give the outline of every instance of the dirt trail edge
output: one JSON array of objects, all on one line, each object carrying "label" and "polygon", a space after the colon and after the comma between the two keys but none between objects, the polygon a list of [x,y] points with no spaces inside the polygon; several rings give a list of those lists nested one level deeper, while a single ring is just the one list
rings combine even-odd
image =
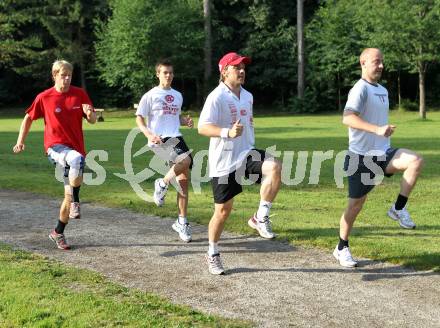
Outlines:
[{"label": "dirt trail edge", "polygon": [[0,241],[79,267],[93,270],[101,273],[110,279],[125,286],[159,294],[176,303],[185,304],[202,311],[227,317],[252,320],[258,327],[440,327],[440,274],[429,271],[416,271],[389,264],[366,260],[360,261],[360,267],[354,270],[345,270],[338,265],[329,252],[292,246],[281,242],[264,240],[256,237],[225,233],[222,238],[221,249],[227,274],[223,276],[213,276],[208,273],[204,257],[207,247],[207,227],[193,224],[193,242],[187,244],[180,242],[171,227],[173,220],[146,216],[121,209],[115,209],[89,204],[82,204],[82,220],[71,220],[66,231],[67,240],[73,245],[73,250],[68,252],[57,250],[47,236],[57,217],[60,200],[30,193],[0,190]]}]

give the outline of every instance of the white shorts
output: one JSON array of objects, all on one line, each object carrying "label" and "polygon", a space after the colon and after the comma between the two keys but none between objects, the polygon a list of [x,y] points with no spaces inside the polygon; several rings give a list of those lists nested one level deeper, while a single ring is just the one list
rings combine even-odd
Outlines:
[{"label": "white shorts", "polygon": [[70,186],[68,173],[68,169],[78,173],[74,175],[82,175],[83,169],[84,171],[85,160],[83,155],[69,147],[61,144],[56,144],[48,148],[47,152],[48,156],[48,159],[51,163],[60,165],[65,170],[64,175],[64,186]]}]

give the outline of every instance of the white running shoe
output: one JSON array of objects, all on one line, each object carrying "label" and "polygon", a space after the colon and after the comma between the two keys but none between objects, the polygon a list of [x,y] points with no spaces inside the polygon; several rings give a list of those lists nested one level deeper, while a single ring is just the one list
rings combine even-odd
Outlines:
[{"label": "white running shoe", "polygon": [[[168,185],[167,185],[164,183],[162,178],[160,178],[155,180],[155,185],[154,183],[155,188],[153,197],[154,199],[155,204],[160,207],[164,205],[165,197],[168,189]],[[165,187],[162,187],[160,184],[161,181],[164,185],[165,184]]]},{"label": "white running shoe", "polygon": [[178,233],[181,240],[185,242],[190,242],[192,239],[191,231],[191,227],[188,223],[184,224],[180,224],[177,219],[173,224],[172,226],[173,230],[177,232]]},{"label": "white running shoe", "polygon": [[341,250],[339,251],[337,245],[334,251],[333,255],[339,262],[341,266],[345,267],[350,268],[356,267],[358,263],[353,258],[350,251],[349,247],[345,247]]},{"label": "white running shoe", "polygon": [[209,272],[214,275],[223,275],[224,273],[224,269],[220,258],[220,254],[216,254],[212,256],[210,256],[207,254],[206,253],[205,257],[207,261],[208,265]]},{"label": "white running shoe", "polygon": [[387,213],[389,217],[395,221],[399,221],[399,223],[402,228],[409,229],[415,229],[416,225],[412,220],[409,213],[405,206],[404,208],[400,210],[396,210],[394,205],[393,204]]},{"label": "white running shoe", "polygon": [[69,215],[69,219],[80,219],[81,214],[80,213],[80,203],[78,202],[71,202],[70,206]]},{"label": "white running shoe", "polygon": [[252,228],[256,230],[257,230],[261,237],[268,239],[272,239],[276,237],[276,234],[272,232],[271,222],[267,216],[265,217],[263,222],[258,221],[255,213],[248,221],[248,225]]}]

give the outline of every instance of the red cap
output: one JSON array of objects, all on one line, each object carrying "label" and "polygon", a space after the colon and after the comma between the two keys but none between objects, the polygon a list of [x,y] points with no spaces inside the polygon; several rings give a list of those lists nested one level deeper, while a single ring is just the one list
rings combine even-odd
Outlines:
[{"label": "red cap", "polygon": [[223,69],[228,65],[237,65],[241,63],[248,64],[251,62],[251,57],[241,56],[234,52],[230,52],[223,56],[220,60],[218,66],[219,66],[219,70],[221,73]]}]

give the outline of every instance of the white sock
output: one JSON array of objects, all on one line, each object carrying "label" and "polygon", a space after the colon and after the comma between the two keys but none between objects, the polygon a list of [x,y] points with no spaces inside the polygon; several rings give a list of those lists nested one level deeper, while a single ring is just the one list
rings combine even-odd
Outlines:
[{"label": "white sock", "polygon": [[267,201],[261,200],[260,203],[256,216],[258,221],[263,221],[265,217],[269,216],[270,208],[271,210],[272,203]]},{"label": "white sock", "polygon": [[178,218],[178,223],[184,225],[182,224],[187,224],[188,222],[187,218],[179,215]]},{"label": "white sock", "polygon": [[167,184],[163,181],[165,180],[161,179],[159,181],[159,186],[163,188],[167,187]]},{"label": "white sock", "polygon": [[209,256],[212,256],[216,254],[219,254],[218,243],[219,242],[211,242],[210,240],[209,244],[208,253]]}]

